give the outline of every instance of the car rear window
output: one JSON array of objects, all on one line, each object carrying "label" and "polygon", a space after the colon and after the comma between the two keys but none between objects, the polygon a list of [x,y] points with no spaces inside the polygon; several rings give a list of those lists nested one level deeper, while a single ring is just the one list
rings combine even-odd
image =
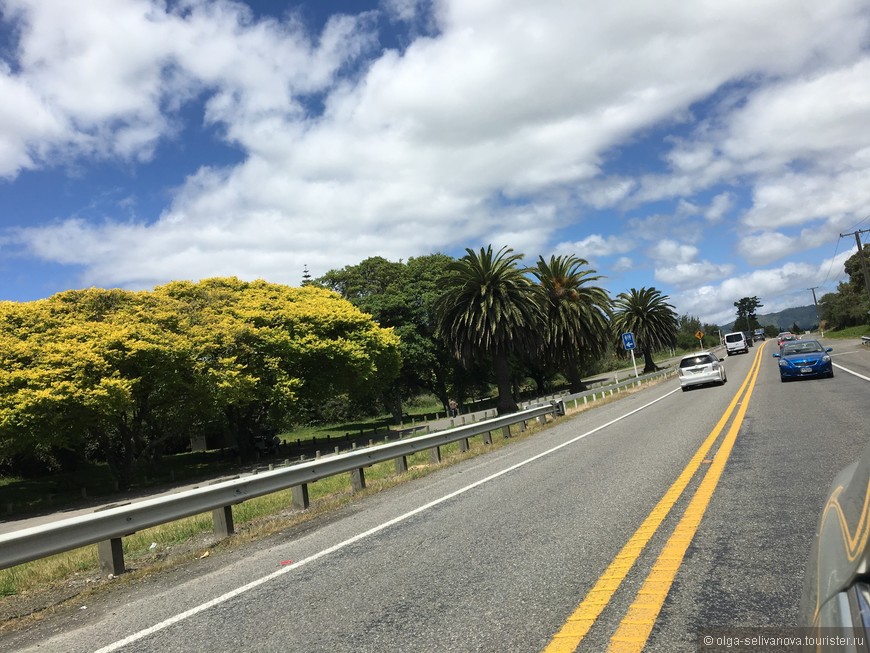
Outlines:
[{"label": "car rear window", "polygon": [[782,355],[786,355],[812,353],[817,353],[825,351],[820,344],[816,342],[806,341],[795,341],[783,346]]},{"label": "car rear window", "polygon": [[726,335],[726,341],[729,342],[737,342],[743,340],[744,338],[742,334],[730,334]]},{"label": "car rear window", "polygon": [[713,358],[709,355],[700,355],[682,359],[680,363],[680,368],[692,367],[695,366],[708,364],[713,362]]}]

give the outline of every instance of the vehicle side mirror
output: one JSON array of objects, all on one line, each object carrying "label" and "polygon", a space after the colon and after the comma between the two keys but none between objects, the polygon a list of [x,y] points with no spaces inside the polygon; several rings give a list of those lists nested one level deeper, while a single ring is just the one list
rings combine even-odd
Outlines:
[{"label": "vehicle side mirror", "polygon": [[780,353],[774,353],[771,355],[775,358],[780,358]]},{"label": "vehicle side mirror", "polygon": [[833,349],[832,347],[829,347],[825,349],[826,352],[830,352],[834,350]]}]

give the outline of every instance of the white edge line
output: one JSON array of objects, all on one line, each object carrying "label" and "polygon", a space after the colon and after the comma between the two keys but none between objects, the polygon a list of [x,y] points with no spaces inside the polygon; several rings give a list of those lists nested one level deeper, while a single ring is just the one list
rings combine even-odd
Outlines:
[{"label": "white edge line", "polygon": [[870,377],[865,376],[847,368],[840,365],[832,362],[833,367],[835,367],[843,371],[853,375],[862,379],[866,381],[870,381]]},{"label": "white edge line", "polygon": [[99,649],[94,653],[112,653],[127,645],[135,642],[195,615],[258,587],[272,580],[364,539],[484,484],[577,442],[649,407],[677,392],[677,388],[656,399],[623,415],[559,445],[435,500],[321,551],[315,554],[286,566],[274,572],[156,624]]}]

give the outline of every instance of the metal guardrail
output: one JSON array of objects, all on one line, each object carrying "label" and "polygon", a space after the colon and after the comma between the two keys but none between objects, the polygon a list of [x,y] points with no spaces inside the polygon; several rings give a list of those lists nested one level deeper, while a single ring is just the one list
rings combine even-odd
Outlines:
[{"label": "metal guardrail", "polygon": [[0,535],[0,569],[97,543],[101,566],[105,572],[118,574],[124,571],[121,538],[153,526],[212,511],[217,534],[226,536],[233,532],[232,506],[246,500],[290,488],[294,491],[293,503],[305,508],[308,504],[307,483],[350,471],[354,489],[365,487],[364,468],[380,462],[395,460],[399,471],[407,470],[406,456],[432,449],[434,458],[440,460],[439,446],[462,440],[467,448],[467,438],[500,429],[508,436],[510,426],[550,415],[564,415],[565,407],[562,401],[554,401],[511,414],[430,434],[377,445],[301,463],[166,496],[108,508],[91,514],[74,517]]},{"label": "metal guardrail", "polygon": [[545,399],[557,400],[565,403],[572,402],[575,408],[578,407],[579,403],[587,404],[590,400],[595,401],[600,397],[610,396],[630,387],[639,385],[645,382],[661,377],[666,377],[674,374],[677,370],[673,367],[668,367],[658,371],[635,377],[631,377],[622,381],[608,385],[596,387],[579,393],[569,393],[565,392],[551,395],[548,395]]}]

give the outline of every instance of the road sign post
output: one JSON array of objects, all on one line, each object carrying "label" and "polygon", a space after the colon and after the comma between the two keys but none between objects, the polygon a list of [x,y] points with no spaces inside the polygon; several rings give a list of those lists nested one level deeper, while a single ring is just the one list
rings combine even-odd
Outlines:
[{"label": "road sign post", "polygon": [[630,332],[622,334],[622,339],[624,348],[630,352],[635,375],[636,379],[639,377],[637,369],[634,351],[636,344],[634,338],[634,334]]}]

